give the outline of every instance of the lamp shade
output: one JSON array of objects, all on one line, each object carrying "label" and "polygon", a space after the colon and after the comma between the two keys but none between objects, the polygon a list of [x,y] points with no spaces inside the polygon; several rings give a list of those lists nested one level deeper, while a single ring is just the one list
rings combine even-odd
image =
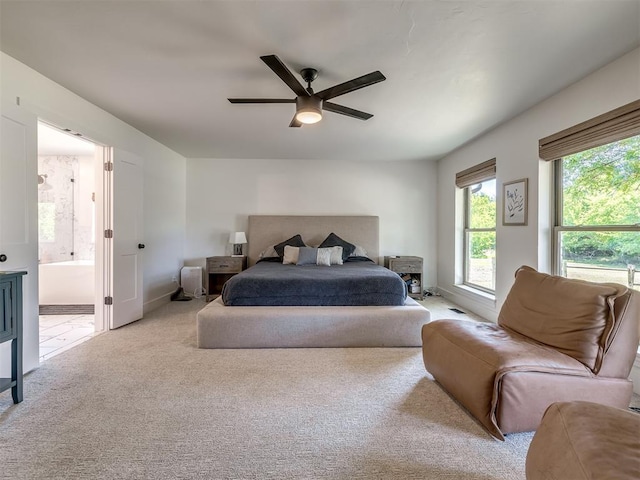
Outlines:
[{"label": "lamp shade", "polygon": [[246,232],[234,232],[230,234],[230,236],[229,243],[234,244],[245,244],[247,243],[247,239],[245,233]]},{"label": "lamp shade", "polygon": [[320,98],[313,96],[298,96],[296,99],[296,119],[304,124],[311,124],[319,122],[322,118],[322,101]]}]

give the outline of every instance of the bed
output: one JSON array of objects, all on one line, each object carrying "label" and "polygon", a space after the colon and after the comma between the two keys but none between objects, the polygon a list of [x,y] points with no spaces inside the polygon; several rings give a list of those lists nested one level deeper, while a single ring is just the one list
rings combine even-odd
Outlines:
[{"label": "bed", "polygon": [[[356,305],[344,304],[308,305],[304,304],[288,305],[225,305],[222,296],[205,306],[197,315],[197,340],[199,348],[284,348],[307,347],[380,347],[421,346],[421,326],[430,320],[430,312],[405,294],[400,302],[394,299],[395,305]],[[248,230],[248,270],[242,273],[255,271],[267,262],[259,262],[261,254],[273,246],[297,234],[301,235],[307,245],[318,246],[331,231],[343,239],[364,249],[376,268],[387,271],[379,266],[378,228],[380,219],[374,216],[270,216],[254,215],[249,217]],[[300,272],[307,266],[280,265]],[[313,267],[336,273],[335,267]],[[351,261],[337,267],[350,269]],[[393,273],[393,278],[396,282],[400,278]]]},{"label": "bed", "polygon": [[407,294],[407,287],[404,281],[395,273],[381,266],[364,256],[352,256],[342,260],[342,249],[334,256],[336,263],[331,265],[313,263],[314,257],[317,263],[317,249],[309,249],[307,263],[283,264],[280,257],[268,257],[250,268],[234,276],[225,283],[222,292],[222,300],[225,306],[369,306],[404,305]]}]

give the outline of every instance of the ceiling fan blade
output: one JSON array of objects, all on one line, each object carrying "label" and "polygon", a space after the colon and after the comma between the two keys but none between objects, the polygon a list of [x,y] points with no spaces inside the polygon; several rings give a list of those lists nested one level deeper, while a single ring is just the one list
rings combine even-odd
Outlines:
[{"label": "ceiling fan blade", "polygon": [[267,66],[272,69],[275,74],[282,80],[299,96],[308,96],[309,94],[292,73],[276,55],[269,55],[260,57]]},{"label": "ceiling fan blade", "polygon": [[386,78],[379,70],[374,72],[370,73],[335,86],[329,88],[315,94],[317,96],[325,100],[327,100],[368,86],[386,80]]},{"label": "ceiling fan blade", "polygon": [[233,104],[251,104],[274,103],[294,103],[297,101],[294,99],[275,99],[253,98],[228,98],[229,102]]},{"label": "ceiling fan blade", "polygon": [[302,125],[302,123],[298,120],[297,119],[295,113],[293,117],[289,126],[290,127],[301,127]]},{"label": "ceiling fan blade", "polygon": [[336,113],[363,120],[367,120],[374,116],[368,113],[357,110],[347,107],[330,102],[325,101],[323,104],[323,109],[331,112]]}]

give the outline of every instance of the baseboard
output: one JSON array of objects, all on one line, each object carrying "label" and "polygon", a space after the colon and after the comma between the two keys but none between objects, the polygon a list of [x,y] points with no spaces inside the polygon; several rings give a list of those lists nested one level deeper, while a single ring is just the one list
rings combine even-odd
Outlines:
[{"label": "baseboard", "polygon": [[143,315],[148,313],[170,302],[170,298],[173,292],[173,291],[146,302],[143,305]]}]

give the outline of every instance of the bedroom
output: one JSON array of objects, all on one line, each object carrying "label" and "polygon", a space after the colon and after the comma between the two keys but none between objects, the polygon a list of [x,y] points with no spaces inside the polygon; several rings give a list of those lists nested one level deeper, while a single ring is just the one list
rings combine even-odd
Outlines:
[{"label": "bedroom", "polygon": [[[513,273],[520,264],[548,267],[548,241],[545,224],[547,172],[537,157],[537,139],[639,98],[638,64],[640,60],[637,35],[632,43],[598,65],[587,65],[577,82],[543,101],[530,101],[530,109],[494,129],[492,123],[483,123],[481,136],[436,162],[418,159],[368,161],[364,158],[306,160],[294,158],[260,157],[256,159],[182,155],[146,135],[12,58],[5,51],[2,55],[2,100],[22,97],[24,107],[33,106],[48,115],[51,121],[152,159],[144,164],[144,224],[147,247],[144,262],[144,309],[149,312],[166,301],[173,289],[171,279],[183,264],[198,266],[207,255],[227,253],[229,232],[244,229],[247,215],[265,213],[328,214],[373,214],[381,217],[381,254],[419,255],[425,259],[425,286],[436,286],[449,293],[455,302],[490,319],[495,318],[498,307],[511,285]],[[451,201],[455,188],[452,183],[455,173],[472,165],[494,157],[498,159],[498,181],[530,178],[530,221],[528,227],[500,228],[499,235],[501,245],[496,283],[496,302],[455,289],[454,218]],[[255,53],[246,54],[246,64],[252,73],[262,75],[267,86],[272,79],[277,89],[277,78],[271,78]],[[282,119],[274,112],[261,114],[261,122],[272,123],[285,130],[290,116],[286,111]],[[362,107],[382,116],[375,99],[362,101]],[[380,67],[372,54],[365,64],[372,70]],[[345,119],[344,129],[362,129],[363,125],[350,123]],[[285,55],[274,39],[273,52]],[[224,98],[232,94],[222,91],[216,94]],[[33,356],[25,361],[35,367]],[[371,87],[371,95],[382,86]],[[327,117],[327,123],[340,117]],[[412,26],[409,20],[404,33]],[[29,335],[35,337],[33,325]]]}]

